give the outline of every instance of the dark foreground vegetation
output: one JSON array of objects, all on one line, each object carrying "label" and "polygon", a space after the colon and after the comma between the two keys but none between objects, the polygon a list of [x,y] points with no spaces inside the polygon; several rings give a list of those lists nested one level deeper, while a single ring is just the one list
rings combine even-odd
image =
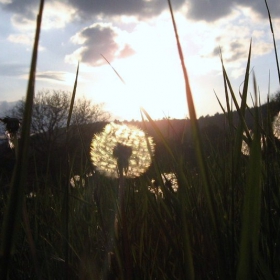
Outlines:
[{"label": "dark foreground vegetation", "polygon": [[[10,147],[5,143],[0,146],[0,216],[1,220],[0,279],[223,279],[280,279],[280,179],[279,118],[275,121],[279,108],[279,95],[262,107],[258,106],[257,80],[250,73],[251,45],[249,51],[242,93],[234,94],[221,57],[226,100],[226,106],[220,105],[225,113],[197,120],[191,92],[170,1],[168,1],[186,84],[186,94],[190,120],[171,120],[153,121],[145,110],[141,110],[143,122],[133,123],[155,139],[155,153],[150,167],[143,175],[128,179],[123,171],[129,167],[128,160],[136,150],[115,141],[116,135],[111,138],[95,138],[107,154],[106,145],[116,144],[110,156],[117,162],[118,174],[115,179],[101,175],[90,162],[90,142],[94,134],[101,132],[106,123],[102,121],[91,124],[87,122],[75,123],[71,117],[75,115],[74,103],[79,66],[77,72],[71,99],[61,126],[46,122],[40,123],[48,114],[44,113],[42,118],[31,118],[37,109],[47,110],[58,122],[60,114],[56,114],[62,107],[50,106],[37,106],[34,100],[34,88],[40,29],[44,1],[41,0],[39,11],[28,86],[21,124],[20,138],[15,137],[14,126],[9,126],[9,119],[2,117],[10,142]],[[254,107],[249,109],[247,105],[248,85],[252,80],[254,88]],[[152,148],[139,150],[139,154],[149,151],[146,160],[152,153]],[[39,130],[33,132],[35,121],[39,121]],[[108,166],[101,156],[100,165]],[[230,99],[234,105],[232,109]]]},{"label": "dark foreground vegetation", "polygon": [[[151,166],[142,177],[125,180],[125,189],[126,225],[128,234],[129,254],[131,258],[130,268],[133,279],[185,279],[188,258],[185,246],[189,246],[196,279],[235,279],[240,253],[240,240],[242,231],[244,200],[250,172],[256,177],[261,176],[260,184],[253,186],[260,189],[260,224],[258,262],[258,274],[269,273],[270,279],[279,279],[279,269],[279,221],[280,151],[278,138],[272,137],[260,156],[261,168],[258,174],[250,170],[250,157],[239,154],[239,162],[233,171],[234,130],[230,128],[225,113],[199,119],[204,151],[204,158],[207,165],[211,187],[211,194],[205,194],[192,136],[190,120],[163,120],[152,122],[130,122],[126,124],[137,126],[152,136],[156,145],[154,158]],[[48,135],[36,134],[31,137],[28,165],[28,174],[25,187],[25,217],[17,232],[18,241],[11,262],[10,279],[38,279],[38,273],[45,279],[62,279],[67,275],[72,279],[110,279],[125,278],[126,265],[123,240],[115,235],[114,222],[118,207],[118,180],[104,177],[95,171],[90,159],[90,143],[94,134],[100,132],[108,122],[101,121],[90,124],[74,125],[70,127],[67,146],[64,128],[59,128],[52,144],[48,145],[44,142]],[[1,196],[1,221],[6,208],[10,183],[15,162],[15,149],[11,149],[6,142],[1,145],[0,162]],[[259,107],[260,117],[272,120],[280,108],[280,104],[276,97],[271,103]],[[67,268],[65,264],[65,216],[64,211],[65,189],[69,186],[68,257]],[[213,211],[217,224],[216,233],[211,224],[211,215],[207,203],[207,195],[213,196]],[[161,176],[161,174],[175,173],[178,182],[164,183]],[[249,108],[246,112],[246,122],[249,128],[254,126],[252,112]],[[233,127],[238,125],[237,112],[233,112]],[[269,136],[269,125],[262,132]],[[73,178],[69,184],[69,178]],[[248,229],[250,235],[250,223]]]}]

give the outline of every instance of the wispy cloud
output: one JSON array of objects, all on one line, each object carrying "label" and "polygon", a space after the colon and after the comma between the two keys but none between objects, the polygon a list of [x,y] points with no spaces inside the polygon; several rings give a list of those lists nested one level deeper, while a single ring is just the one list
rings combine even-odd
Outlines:
[{"label": "wispy cloud", "polygon": [[52,80],[59,81],[65,81],[65,77],[66,73],[61,71],[46,71],[44,72],[37,72],[36,77],[38,79],[47,80],[49,80],[54,81]]}]

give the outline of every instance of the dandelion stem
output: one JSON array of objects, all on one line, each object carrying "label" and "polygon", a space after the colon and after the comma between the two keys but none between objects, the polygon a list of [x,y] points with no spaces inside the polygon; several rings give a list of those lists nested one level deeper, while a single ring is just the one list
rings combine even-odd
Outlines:
[{"label": "dandelion stem", "polygon": [[123,258],[125,279],[132,279],[132,262],[130,253],[129,248],[130,247],[129,242],[128,234],[127,221],[125,205],[125,179],[123,174],[124,170],[124,169],[120,164],[119,169],[119,188],[118,192],[119,210],[119,219],[117,218],[115,219],[115,223],[118,241],[120,241],[123,251]]}]

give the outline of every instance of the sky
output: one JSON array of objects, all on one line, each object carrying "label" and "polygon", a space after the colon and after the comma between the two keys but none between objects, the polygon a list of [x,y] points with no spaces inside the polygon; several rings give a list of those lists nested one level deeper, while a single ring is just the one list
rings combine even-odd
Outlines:
[{"label": "sky", "polygon": [[[37,67],[36,92],[43,90],[65,90],[72,92],[78,61],[80,65],[77,92],[77,97],[84,97],[91,100],[93,104],[104,103],[104,110],[109,111],[113,119],[125,120],[140,119],[140,107],[144,108],[154,120],[166,117],[180,119],[188,117],[184,80],[167,0],[45,0]],[[192,90],[197,116],[213,115],[222,110],[214,93],[225,107],[225,98],[220,56],[221,49],[226,69],[234,91],[237,96],[242,89],[250,43],[252,39],[251,76],[255,73],[262,104],[266,102],[268,93],[273,96],[280,89],[272,37],[265,0],[172,0],[172,5]],[[36,17],[39,7],[39,0],[0,0],[0,104],[7,106],[7,102],[13,102],[25,98],[36,23]],[[280,46],[280,0],[267,0],[272,20],[276,45]],[[253,94],[252,78],[249,92]],[[248,105],[252,104],[249,96]],[[121,76],[121,80],[115,71]]]}]

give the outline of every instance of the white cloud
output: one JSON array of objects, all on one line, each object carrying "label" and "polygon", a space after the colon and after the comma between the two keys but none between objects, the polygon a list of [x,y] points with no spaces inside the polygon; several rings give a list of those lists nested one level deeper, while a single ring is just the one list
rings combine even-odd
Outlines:
[{"label": "white cloud", "polygon": [[35,30],[36,25],[36,21],[33,19],[28,18],[23,16],[19,14],[14,14],[11,18],[12,25],[17,29],[23,32],[29,31],[31,30]]},{"label": "white cloud", "polygon": [[82,53],[83,53],[88,49],[85,47],[81,47],[79,48],[72,53],[73,54],[67,55],[65,57],[65,62],[71,64],[76,64],[80,61],[82,60]]},{"label": "white cloud", "polygon": [[12,0],[0,0],[0,3],[3,4],[8,4],[12,3]]},{"label": "white cloud", "polygon": [[34,34],[32,38],[31,34],[12,34],[10,35],[9,35],[7,39],[11,42],[25,45],[30,45],[28,46],[32,45],[33,41]]},{"label": "white cloud", "polygon": [[232,13],[226,17],[215,21],[210,24],[204,21],[196,22],[184,20],[183,16],[178,14],[179,20],[179,35],[181,31],[182,44],[187,55],[186,61],[193,72],[199,75],[200,70],[202,75],[214,70],[218,71],[221,67],[219,58],[220,54],[219,48],[221,48],[224,61],[227,68],[233,78],[237,78],[244,74],[244,66],[247,61],[250,41],[252,38],[252,59],[258,57],[262,56],[272,51],[271,37],[269,23],[266,19],[261,18],[260,15],[250,8],[245,8],[240,6],[236,6]]},{"label": "white cloud", "polygon": [[[26,34],[18,33],[20,34],[10,34],[7,39],[9,41],[16,44],[20,44],[26,46],[27,46],[27,50],[30,51],[33,46],[34,39],[34,35],[35,34],[26,32]],[[45,51],[45,49],[43,46],[39,45],[39,51]]]},{"label": "white cloud", "polygon": [[51,29],[55,29],[64,28],[73,18],[75,14],[76,10],[70,6],[65,4],[58,1],[55,1],[51,2],[47,2],[44,9],[42,28],[47,30]]},{"label": "white cloud", "polygon": [[[58,1],[53,1],[51,2],[47,2],[44,7],[42,24],[41,26],[42,30],[58,29],[63,28],[70,22],[75,18],[75,14],[76,10],[70,6],[65,4]],[[20,31],[24,32],[27,31],[35,30],[36,26],[36,19],[38,11],[37,7],[30,7],[27,12],[22,14],[18,12],[12,15],[11,19],[12,25]]]}]

